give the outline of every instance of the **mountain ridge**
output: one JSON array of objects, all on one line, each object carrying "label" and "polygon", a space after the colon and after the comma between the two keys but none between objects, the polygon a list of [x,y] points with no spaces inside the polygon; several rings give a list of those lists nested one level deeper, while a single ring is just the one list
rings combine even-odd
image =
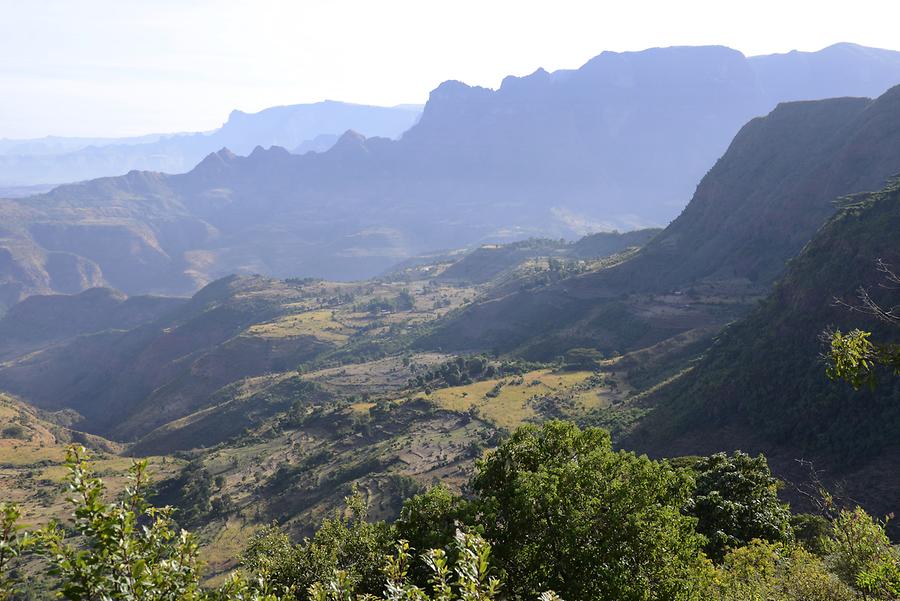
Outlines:
[{"label": "mountain ridge", "polygon": [[564,280],[542,289],[519,292],[472,307],[422,340],[423,345],[438,345],[445,349],[488,348],[546,359],[566,350],[567,332],[578,331],[578,344],[613,350],[627,340],[608,332],[604,311],[619,304],[622,297],[682,292],[702,286],[734,290],[729,295],[759,295],[782,271],[786,262],[795,255],[834,211],[833,200],[839,196],[878,188],[900,168],[900,87],[893,88],[877,99],[835,99],[782,104],[766,117],[753,120],[743,128],[725,154],[701,181],[693,198],[680,216],[631,258],[609,268]]},{"label": "mountain ridge", "polygon": [[[201,169],[169,177],[149,172],[62,186],[47,194],[0,203],[6,222],[0,237],[11,265],[0,273],[0,296],[6,306],[29,294],[61,291],[55,280],[118,288],[129,294],[189,294],[211,280],[229,273],[261,273],[277,277],[311,276],[345,280],[366,279],[403,259],[440,248],[454,248],[530,237],[575,237],[591,231],[631,230],[669,221],[741,125],[768,104],[750,60],[727,48],[690,47],[601,55],[579,69],[506,80],[497,91],[448,81],[435,89],[418,122],[396,141],[380,137],[346,138],[329,151],[297,156],[277,147],[223,160],[214,168],[208,155]],[[848,92],[876,89],[893,76],[900,82],[900,60],[894,75],[892,52],[885,68],[878,60],[868,76],[846,66],[836,80]],[[861,63],[852,48],[837,48],[851,68]],[[64,258],[55,277],[47,270],[51,255]],[[100,250],[101,245],[118,250],[107,257]],[[816,64],[829,61],[814,53]],[[813,68],[802,62],[792,70]]]}]

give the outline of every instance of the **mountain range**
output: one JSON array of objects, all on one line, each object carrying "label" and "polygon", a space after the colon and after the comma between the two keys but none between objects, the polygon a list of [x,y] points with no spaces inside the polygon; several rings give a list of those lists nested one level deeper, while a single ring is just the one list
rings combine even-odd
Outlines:
[{"label": "mountain range", "polygon": [[227,147],[239,154],[248,154],[257,146],[280,146],[299,153],[325,150],[345,131],[352,129],[370,136],[396,138],[415,123],[421,112],[421,106],[380,107],[332,101],[273,107],[254,113],[234,110],[222,126],[210,132],[159,134],[126,138],[75,138],[51,137],[27,140],[0,139],[0,197],[4,189],[71,182],[124,174],[133,170],[144,170],[182,173],[190,170],[209,153]]},{"label": "mountain range", "polygon": [[[900,54],[841,43],[818,52],[749,58],[723,47],[680,47],[629,53],[603,53],[579,69],[506,78],[496,91],[448,81],[433,91],[419,121],[396,140],[347,132],[326,152],[296,156],[281,147],[257,148],[244,158],[224,149],[205,157],[190,173],[176,176],[144,171],[60,187],[49,193],[0,203],[0,306],[8,306],[31,293],[74,292],[94,286],[109,286],[131,294],[189,294],[213,279],[232,273],[260,273],[277,277],[312,276],[346,280],[370,277],[407,257],[429,251],[538,235],[560,237],[665,223],[678,214],[695,186],[745,121],[770,110],[779,101],[827,95],[875,96],[900,79]],[[228,131],[240,132],[244,117],[233,116]],[[836,101],[861,108],[865,100]],[[272,122],[284,124],[277,109]]]},{"label": "mountain range", "polygon": [[[422,343],[452,350],[486,346],[504,352],[514,351],[532,358],[548,359],[579,342],[608,352],[629,350],[697,325],[693,317],[697,303],[685,301],[687,292],[712,302],[720,296],[751,298],[764,291],[835,210],[833,202],[842,195],[879,188],[892,176],[900,172],[900,87],[895,87],[876,99],[833,99],[782,104],[766,117],[752,120],[739,132],[726,153],[701,181],[693,198],[680,216],[629,260],[608,269],[585,274],[538,290],[519,292],[473,305],[429,335]],[[654,295],[677,294],[668,309],[654,309]]]}]

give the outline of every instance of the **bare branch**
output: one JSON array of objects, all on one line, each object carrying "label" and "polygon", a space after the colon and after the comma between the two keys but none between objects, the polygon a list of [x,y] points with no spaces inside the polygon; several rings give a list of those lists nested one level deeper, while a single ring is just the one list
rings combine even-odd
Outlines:
[{"label": "bare branch", "polygon": [[882,284],[882,287],[892,289],[896,289],[900,288],[900,275],[894,272],[892,267],[883,260],[880,258],[876,260],[877,270],[885,274],[885,280],[890,284],[895,284],[895,286],[891,286],[887,284]]},{"label": "bare branch", "polygon": [[[850,304],[837,297],[834,298],[834,304],[854,312],[865,314],[892,325],[900,326],[900,305],[895,305],[889,308],[882,306],[872,298],[867,288],[861,287],[856,291],[859,299],[859,304]],[[876,259],[876,269],[884,275],[884,282],[879,284],[879,288],[891,290],[900,290],[900,275],[894,272],[892,267],[880,259]]]}]

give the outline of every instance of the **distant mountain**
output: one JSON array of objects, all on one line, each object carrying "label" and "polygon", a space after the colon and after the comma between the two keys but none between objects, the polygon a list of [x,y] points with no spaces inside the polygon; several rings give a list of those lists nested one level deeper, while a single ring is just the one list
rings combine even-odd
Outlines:
[{"label": "distant mountain", "polygon": [[[835,210],[833,200],[849,193],[878,189],[891,176],[900,172],[900,87],[893,88],[876,100],[840,99],[782,104],[766,117],[753,120],[742,129],[726,153],[702,180],[692,200],[679,217],[631,258],[615,266],[538,289],[524,291],[472,306],[421,342],[446,349],[489,348],[547,359],[575,346],[593,346],[609,352],[633,349],[700,325],[696,313],[698,306],[724,298],[750,298],[764,290]],[[682,295],[672,306],[659,306],[652,297],[673,292]]]},{"label": "distant mountain", "polygon": [[341,135],[331,134],[321,134],[310,140],[306,140],[291,151],[294,154],[300,155],[309,152],[325,152],[331,148],[337,142]]},{"label": "distant mountain", "polygon": [[8,155],[31,156],[50,156],[64,154],[80,150],[92,146],[99,147],[117,144],[126,144],[131,145],[153,143],[165,137],[179,134],[149,134],[142,136],[111,138],[70,137],[56,136],[46,136],[42,138],[26,139],[18,139],[0,138],[0,156]]},{"label": "distant mountain", "polygon": [[421,107],[413,105],[391,108],[326,101],[320,103],[273,107],[253,114],[233,110],[224,126],[211,132],[143,136],[130,138],[68,138],[52,137],[30,140],[0,140],[0,186],[21,186],[70,182],[123,174],[135,169],[180,173],[190,170],[208,153],[227,147],[239,154],[247,154],[257,146],[282,146],[288,148],[310,145],[308,149],[319,151],[327,149],[321,136],[329,136],[334,140],[347,129],[354,129],[367,135],[396,138],[415,123],[421,112]]},{"label": "distant mountain", "polygon": [[[745,121],[772,108],[779,93],[791,98],[821,92],[819,71],[833,65],[832,85],[849,95],[879,93],[891,82],[900,81],[900,54],[840,44],[820,52],[749,58],[723,47],[653,49],[635,53],[604,53],[577,70],[507,78],[496,92],[448,81],[433,91],[420,120],[397,141],[346,131],[327,152],[296,156],[281,148],[258,148],[243,158],[226,149],[209,155],[189,173],[173,176],[144,172],[61,187],[48,194],[0,204],[0,306],[7,306],[30,293],[71,292],[104,285],[133,294],[188,294],[214,278],[235,272],[351,279],[371,277],[407,257],[432,251],[530,237],[577,237],[589,232],[665,223],[677,214],[698,182]],[[869,105],[865,99],[844,99],[814,110],[807,125],[803,110],[794,123],[804,140],[784,129],[780,143],[800,165],[785,160],[784,175],[797,175],[818,159],[804,144],[828,154],[828,141],[818,135],[834,136]],[[768,249],[776,263],[757,265],[757,279],[769,277],[827,215],[827,210],[816,209],[801,218],[797,233],[779,239],[777,209],[751,233],[723,242],[737,252],[749,236],[769,236],[784,247]],[[820,199],[860,184],[877,185],[893,166],[891,150],[859,170],[859,181],[842,183],[822,168]],[[233,124],[215,135],[239,146],[246,116],[232,115]],[[744,195],[761,195],[751,173],[731,193],[738,208]],[[283,110],[259,118],[273,135],[287,127]],[[743,161],[734,153],[716,172],[720,175]],[[759,189],[786,194],[773,178]],[[786,108],[763,123],[771,123],[794,110]],[[653,248],[678,243],[674,233]],[[731,235],[710,233],[704,244]],[[802,81],[817,82],[806,93]],[[714,192],[712,182],[700,196]]]},{"label": "distant mountain", "polygon": [[855,327],[876,332],[878,339],[900,341],[900,330],[835,304],[835,298],[856,305],[858,287],[865,286],[881,303],[896,303],[896,290],[885,290],[883,276],[874,265],[877,258],[897,267],[900,263],[900,182],[893,182],[885,190],[850,198],[791,263],[772,294],[747,317],[727,328],[697,364],[687,373],[640,402],[651,413],[622,444],[657,454],[702,454],[733,448],[765,453],[783,474],[794,476],[799,483],[807,476],[794,460],[800,458],[812,460],[830,483],[845,482],[843,493],[881,513],[894,507],[900,491],[900,481],[883,476],[900,470],[900,378],[885,378],[877,389],[854,391],[847,384],[826,379],[820,335],[827,326],[847,331]]}]

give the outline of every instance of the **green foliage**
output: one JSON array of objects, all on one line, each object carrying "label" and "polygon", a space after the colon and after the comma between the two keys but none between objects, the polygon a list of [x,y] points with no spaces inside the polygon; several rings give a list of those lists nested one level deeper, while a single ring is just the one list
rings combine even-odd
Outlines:
[{"label": "green foliage", "polygon": [[186,526],[193,526],[212,513],[212,506],[211,499],[213,487],[213,477],[198,459],[186,464],[178,476],[161,484],[153,500],[158,503],[165,504],[171,504],[179,510],[178,521]]},{"label": "green foliage", "polygon": [[517,360],[496,361],[484,356],[473,356],[471,357],[456,357],[428,371],[418,374],[408,382],[410,387],[422,387],[439,388],[449,386],[467,385],[473,382],[513,375],[521,375],[529,371],[540,368],[543,364]]},{"label": "green foliage", "polygon": [[4,427],[0,431],[0,438],[27,440],[27,430],[20,424],[11,424]]},{"label": "green foliage", "polygon": [[886,368],[892,371],[894,375],[900,375],[900,345],[892,344],[878,344],[871,341],[872,333],[854,329],[844,335],[840,330],[834,332],[831,338],[826,373],[831,380],[843,379],[857,390],[864,386],[874,389],[877,382],[879,368]]},{"label": "green foliage", "polygon": [[869,339],[872,333],[854,329],[844,336],[839,329],[831,337],[830,362],[825,373],[832,379],[846,379],[855,389],[859,389],[863,384],[868,384],[871,388],[875,382],[875,349]]},{"label": "green foliage", "polygon": [[777,499],[778,481],[772,477],[765,456],[752,457],[737,450],[732,456],[721,453],[702,458],[695,465],[696,482],[694,492],[688,504],[688,513],[698,519],[697,530],[707,538],[705,549],[710,558],[721,560],[728,550],[744,546],[756,539],[772,542],[790,542],[792,538],[789,508]]},{"label": "green foliage", "polygon": [[[442,549],[431,549],[422,556],[431,573],[429,584],[430,593],[409,580],[408,573],[411,557],[409,544],[405,541],[398,542],[396,555],[388,559],[385,571],[387,582],[383,596],[368,595],[361,598],[373,601],[380,599],[395,601],[491,601],[497,598],[500,588],[500,580],[491,574],[490,559],[491,547],[485,540],[476,535],[457,532],[455,538],[455,562],[451,562],[446,551]],[[310,589],[310,598],[315,601],[351,601],[356,593],[348,574],[339,571],[326,584],[316,583]],[[542,601],[562,601],[552,593],[546,593]]]},{"label": "green foliage", "polygon": [[598,429],[580,430],[571,423],[552,421],[542,427],[522,426],[481,464],[473,482],[480,525],[493,545],[498,565],[508,576],[508,593],[519,598],[535,597],[548,588],[570,599],[616,599],[620,601],[658,599],[697,599],[695,577],[702,566],[701,551],[702,538],[693,531],[694,520],[680,512],[689,495],[691,478],[660,463],[630,453],[613,451],[608,433]]},{"label": "green foliage", "polygon": [[292,545],[287,537],[275,527],[266,528],[256,535],[242,557],[243,566],[256,578],[267,582],[272,589],[284,599],[305,599],[310,588],[315,583],[329,581],[336,572],[342,572],[342,583],[359,592],[373,594],[384,590],[385,578],[382,569],[385,557],[393,544],[391,528],[382,522],[371,523],[366,520],[366,507],[360,495],[355,493],[346,499],[348,507],[347,515],[337,514],[332,518],[324,520],[314,536],[297,545]]},{"label": "green foliage", "polygon": [[22,534],[19,524],[20,514],[19,508],[11,503],[0,503],[0,601],[7,601],[21,591],[21,586],[9,573],[10,568],[14,561],[30,548],[34,542],[33,537]]},{"label": "green foliage", "polygon": [[130,483],[121,499],[113,503],[103,501],[104,486],[87,462],[85,449],[72,448],[67,455],[68,482],[74,508],[74,522],[72,527],[79,537],[73,541],[60,526],[52,526],[43,532],[41,542],[45,553],[52,558],[55,573],[61,578],[63,595],[72,601],[102,599],[139,600],[143,601],[192,599],[200,597],[197,554],[198,548],[195,539],[185,531],[175,531],[171,508],[155,508],[148,505],[143,496],[147,485],[146,462],[136,462],[130,472]]},{"label": "green foliage", "polygon": [[408,541],[414,549],[429,549],[444,548],[453,541],[458,525],[464,523],[473,523],[472,504],[451,492],[446,486],[438,485],[421,494],[412,497],[404,503],[399,517],[394,525],[398,539]]},{"label": "green foliage", "polygon": [[65,527],[55,523],[38,532],[22,535],[17,524],[19,512],[13,505],[3,504],[0,511],[0,599],[8,599],[24,588],[23,583],[15,581],[5,573],[10,560],[26,552],[36,554],[49,561],[61,597],[71,601],[277,601],[262,582],[251,583],[237,576],[232,577],[220,590],[203,590],[200,585],[200,570],[197,540],[186,531],[176,529],[171,507],[156,508],[147,503],[145,496],[148,483],[146,462],[135,462],[129,473],[129,483],[121,497],[112,503],[104,500],[105,489],[102,481],[94,474],[85,448],[74,447],[67,453],[68,483],[73,509],[73,522]]},{"label": "green foliage", "polygon": [[594,369],[598,367],[603,357],[602,353],[593,348],[574,348],[567,351],[565,355],[566,367],[570,369],[582,370],[587,369]]},{"label": "green foliage", "polygon": [[850,601],[856,598],[854,591],[842,583],[834,574],[830,573],[820,558],[800,548],[755,540],[746,546],[728,552],[708,583],[709,588],[705,598],[720,601]]},{"label": "green foliage", "polygon": [[791,528],[794,534],[795,542],[806,550],[821,557],[826,554],[826,545],[828,540],[832,536],[833,530],[831,522],[823,516],[805,513],[791,515]]},{"label": "green foliage", "polygon": [[[885,522],[874,520],[860,508],[842,511],[830,523],[814,516],[797,516],[792,520],[803,546],[792,543],[784,506],[775,499],[776,484],[763,458],[738,453],[681,461],[682,467],[612,450],[608,433],[598,429],[581,430],[566,422],[550,422],[541,427],[523,426],[482,462],[470,485],[475,498],[465,500],[440,486],[408,499],[395,525],[367,522],[365,502],[357,492],[346,499],[347,509],[324,521],[314,536],[296,545],[275,525],[259,530],[242,557],[243,569],[251,579],[235,574],[219,589],[203,589],[196,538],[175,526],[172,507],[154,508],[144,498],[148,484],[145,463],[135,462],[123,494],[116,501],[106,501],[104,485],[92,470],[84,449],[71,449],[67,460],[74,521],[64,527],[55,523],[36,533],[22,533],[16,506],[0,504],[0,601],[19,599],[27,591],[11,566],[24,555],[35,554],[49,563],[60,596],[71,601],[363,601],[490,601],[500,598],[560,601],[560,597],[579,600],[813,601],[900,600],[900,554],[885,534]],[[716,566],[703,555],[704,535],[722,543]],[[429,549],[416,558],[413,549]]]},{"label": "green foliage", "polygon": [[826,545],[833,571],[846,583],[862,592],[869,599],[900,599],[900,552],[892,546],[884,530],[885,523],[876,521],[863,510],[858,507],[853,510],[842,510],[834,521],[833,535]]},{"label": "green foliage", "polygon": [[367,312],[374,315],[385,312],[407,311],[412,309],[414,305],[414,299],[408,290],[404,289],[394,298],[374,298],[366,303],[362,303],[354,306],[354,311]]}]

